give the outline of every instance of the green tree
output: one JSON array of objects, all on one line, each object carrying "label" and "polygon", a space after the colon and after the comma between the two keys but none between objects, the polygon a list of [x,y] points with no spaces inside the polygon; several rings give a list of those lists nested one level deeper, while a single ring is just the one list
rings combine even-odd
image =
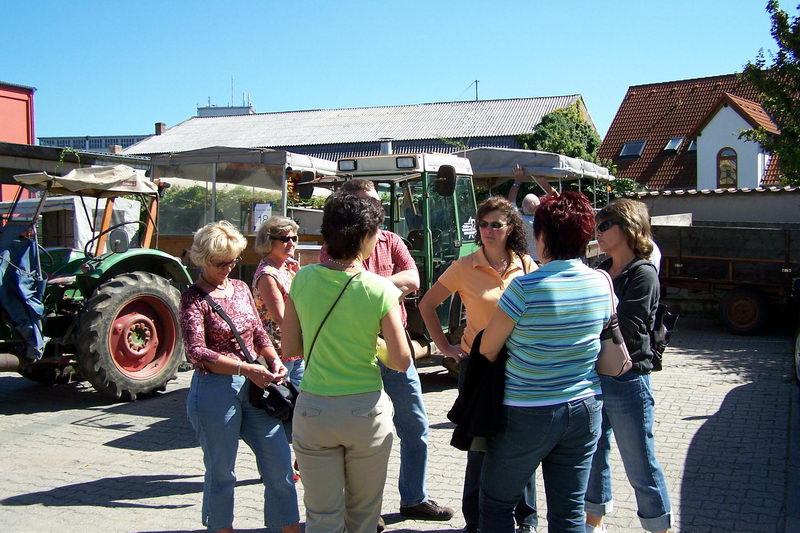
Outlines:
[{"label": "green tree", "polygon": [[796,16],[792,17],[781,9],[777,0],[768,0],[766,10],[770,15],[772,22],[771,34],[778,45],[778,52],[769,55],[772,63],[768,65],[763,49],[758,53],[755,61],[747,63],[742,74],[744,79],[758,89],[763,107],[769,112],[779,125],[781,130],[780,135],[774,135],[760,127],[743,132],[741,137],[758,142],[769,152],[779,157],[782,175],[781,182],[786,185],[800,185],[800,103],[797,98],[800,93],[800,63],[797,56],[800,51],[800,18]]},{"label": "green tree", "polygon": [[585,120],[582,111],[577,102],[570,106],[556,110],[544,116],[533,133],[518,136],[518,140],[523,149],[545,151],[583,159],[588,161],[597,162],[597,152],[601,143],[600,137],[594,127]]}]

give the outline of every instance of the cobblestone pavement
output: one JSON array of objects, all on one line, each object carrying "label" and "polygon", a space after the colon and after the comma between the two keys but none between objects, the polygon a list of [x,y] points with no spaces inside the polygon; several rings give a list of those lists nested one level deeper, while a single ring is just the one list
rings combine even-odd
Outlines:
[{"label": "cobblestone pavement", "polygon": [[[152,399],[125,404],[109,402],[85,385],[76,384],[46,389],[13,374],[0,374],[0,530],[41,532],[198,531],[202,483],[202,457],[183,410],[191,373],[182,373],[166,392]],[[791,364],[788,334],[749,338],[730,336],[713,323],[684,319],[666,357],[665,371],[653,376],[657,407],[657,452],[667,476],[674,514],[674,531],[784,531],[787,503],[800,495],[787,489],[793,385],[786,380]],[[452,426],[444,417],[456,395],[451,381],[438,367],[421,367],[425,401],[431,418],[429,492],[437,502],[459,508],[465,455],[448,445]],[[235,525],[243,531],[261,531],[262,504],[253,457],[244,445],[239,454]],[[458,531],[464,526],[460,512],[448,523],[405,521],[397,512],[398,445],[392,455],[383,508],[389,531]],[[618,457],[614,456],[616,512],[606,520],[611,531],[640,531],[632,492],[627,483]],[[547,508],[540,479],[538,505],[544,517]],[[540,531],[547,529],[543,518]]]}]

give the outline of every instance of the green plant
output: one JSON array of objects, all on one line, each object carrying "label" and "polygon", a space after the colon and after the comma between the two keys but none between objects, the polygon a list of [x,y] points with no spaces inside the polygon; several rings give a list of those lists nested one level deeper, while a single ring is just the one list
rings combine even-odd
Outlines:
[{"label": "green plant", "polygon": [[777,0],[768,0],[766,7],[772,21],[771,33],[778,46],[778,51],[771,55],[772,62],[768,66],[763,50],[759,51],[755,61],[746,63],[741,77],[759,90],[761,103],[780,126],[780,134],[776,135],[760,127],[742,132],[740,137],[760,143],[765,150],[780,158],[781,180],[784,185],[800,185],[800,103],[798,99],[800,90],[800,17],[790,17],[788,13],[782,10]]}]

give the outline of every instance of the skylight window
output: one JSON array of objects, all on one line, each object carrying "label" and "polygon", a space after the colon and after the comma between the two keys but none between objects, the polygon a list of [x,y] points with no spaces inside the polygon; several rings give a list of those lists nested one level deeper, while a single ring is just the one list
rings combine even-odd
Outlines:
[{"label": "skylight window", "polygon": [[633,156],[637,157],[641,155],[643,151],[646,141],[642,140],[636,141],[630,141],[625,143],[622,148],[619,155],[620,157]]},{"label": "skylight window", "polygon": [[697,145],[696,140],[691,140],[687,149],[687,151],[696,151],[697,149]]},{"label": "skylight window", "polygon": [[668,151],[677,152],[682,143],[684,139],[682,136],[677,138],[671,138],[668,142],[664,148],[664,151]]}]

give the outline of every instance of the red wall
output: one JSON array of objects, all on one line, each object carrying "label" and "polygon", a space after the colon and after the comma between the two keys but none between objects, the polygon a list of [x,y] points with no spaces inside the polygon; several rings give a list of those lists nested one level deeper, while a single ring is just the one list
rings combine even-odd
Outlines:
[{"label": "red wall", "polygon": [[[35,144],[34,128],[33,90],[0,84],[0,141],[23,144]],[[0,185],[0,201],[12,200],[17,191],[18,187],[10,185]],[[28,193],[24,193],[22,197],[28,197]]]}]

